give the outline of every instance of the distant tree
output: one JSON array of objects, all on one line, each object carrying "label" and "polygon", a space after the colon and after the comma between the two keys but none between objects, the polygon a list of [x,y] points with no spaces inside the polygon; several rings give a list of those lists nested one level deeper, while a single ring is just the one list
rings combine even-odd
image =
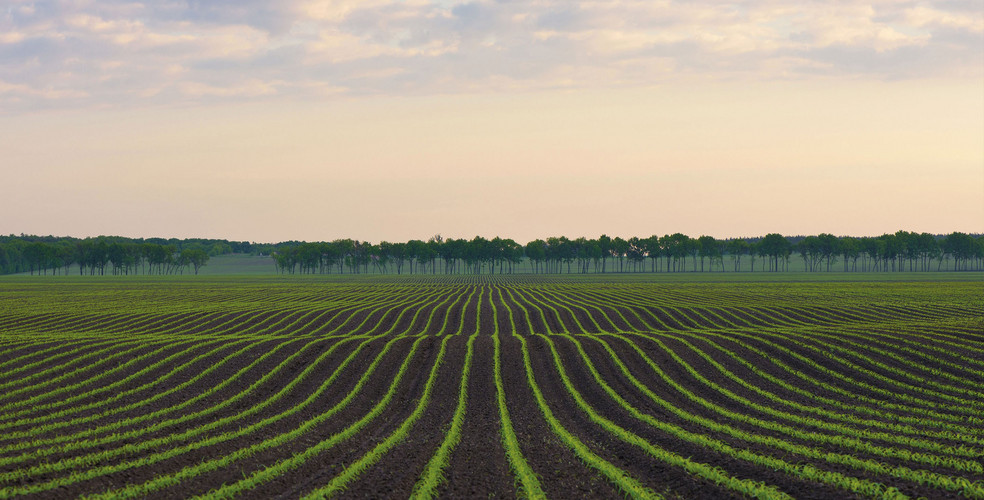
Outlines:
[{"label": "distant tree", "polygon": [[653,235],[643,241],[644,246],[647,257],[651,260],[651,272],[658,272],[659,264],[659,260],[662,255],[662,248],[660,242],[660,237]]},{"label": "distant tree", "polygon": [[974,257],[977,252],[978,244],[971,236],[961,232],[953,232],[945,237],[942,246],[943,252],[954,259],[954,271],[966,269],[970,259]]},{"label": "distant tree", "polygon": [[695,239],[681,233],[676,233],[678,241],[677,245],[678,253],[682,257],[683,263],[681,270],[686,272],[686,265],[687,257],[689,256],[693,265],[693,271],[697,271],[697,259],[698,249],[697,242]]},{"label": "distant tree", "polygon": [[627,255],[628,260],[632,263],[632,268],[633,272],[638,272],[645,271],[644,261],[646,257],[646,249],[645,240],[638,237],[632,237],[628,239],[629,245],[629,249]]},{"label": "distant tree", "polygon": [[828,233],[822,233],[817,236],[818,244],[818,248],[820,255],[824,260],[826,264],[826,271],[828,271],[829,273],[832,262],[839,251],[839,241],[837,237]]},{"label": "distant tree", "polygon": [[598,245],[601,251],[601,256],[602,274],[608,270],[606,268],[607,260],[612,254],[612,240],[608,235],[602,234],[598,239]]},{"label": "distant tree", "polygon": [[703,273],[705,269],[704,265],[705,258],[710,258],[712,262],[719,256],[720,252],[717,241],[712,236],[701,235],[696,241],[696,246],[700,260],[700,269]]},{"label": "distant tree", "polygon": [[770,258],[769,263],[770,271],[780,271],[780,263],[791,251],[791,244],[785,237],[777,233],[769,233],[761,240],[761,251]]},{"label": "distant tree", "polygon": [[862,266],[862,270],[866,272],[868,271],[877,270],[877,264],[880,253],[880,243],[876,238],[868,237],[863,237],[859,239],[859,249],[861,253]]},{"label": "distant tree", "polygon": [[675,239],[670,235],[665,235],[659,238],[660,253],[666,258],[666,272],[671,272],[671,265],[675,264],[676,255],[675,254]]},{"label": "distant tree", "polygon": [[523,253],[523,246],[510,238],[502,239],[502,253],[506,264],[508,264],[508,273],[513,274],[516,268],[522,261]]},{"label": "distant tree", "polygon": [[879,243],[880,258],[884,264],[882,266],[884,271],[896,271],[898,263],[897,259],[901,253],[901,245],[899,239],[893,234],[885,234],[878,237]]},{"label": "distant tree", "polygon": [[739,238],[735,238],[727,241],[726,245],[727,253],[732,256],[735,272],[741,271],[740,270],[742,256],[748,253],[749,245],[746,240]]},{"label": "distant tree", "polygon": [[475,274],[481,274],[486,264],[490,263],[494,257],[493,249],[491,247],[490,241],[480,236],[476,236],[468,242],[468,258],[471,262]]},{"label": "distant tree", "polygon": [[611,249],[611,255],[617,259],[619,263],[619,268],[618,272],[624,272],[624,261],[630,247],[629,242],[620,237],[616,237],[612,240]]},{"label": "distant tree", "polygon": [[603,268],[602,262],[604,257],[604,253],[598,240],[593,239],[587,241],[584,251],[587,258],[593,263],[594,271],[596,273]]},{"label": "distant tree", "polygon": [[339,269],[339,273],[343,273],[346,266],[349,268],[350,272],[355,272],[357,264],[354,259],[357,242],[351,239],[337,239],[332,242],[333,246],[336,250],[338,257],[337,264]]},{"label": "distant tree", "polygon": [[755,263],[756,257],[760,255],[761,247],[760,241],[757,241],[749,243],[748,256],[749,254],[751,272],[755,272]]},{"label": "distant tree", "polygon": [[7,249],[7,245],[0,244],[0,274],[7,274],[12,272],[11,257]]},{"label": "distant tree", "polygon": [[925,232],[918,235],[917,239],[919,248],[920,258],[920,270],[928,272],[931,261],[939,256],[940,252],[940,248],[938,240],[934,235]]},{"label": "distant tree", "polygon": [[225,242],[215,242],[210,246],[206,252],[210,256],[215,256],[224,255],[228,254],[233,253],[233,247],[229,244]]},{"label": "distant tree", "polygon": [[119,242],[114,242],[108,245],[108,258],[113,267],[113,275],[121,275],[125,273],[129,255],[125,246]]},{"label": "distant tree", "polygon": [[530,260],[533,265],[533,272],[537,273],[541,272],[541,265],[546,259],[546,251],[547,245],[545,241],[541,239],[537,239],[529,242],[525,245],[524,250],[526,257]]},{"label": "distant tree", "polygon": [[436,234],[427,240],[427,245],[431,263],[430,264],[432,274],[436,274],[437,267],[436,264],[437,259],[441,257],[441,251],[444,244],[444,239],[440,234]]},{"label": "distant tree", "polygon": [[[861,248],[858,240],[851,237],[845,237],[840,239],[839,246],[840,252],[842,256],[844,264],[844,272],[853,271],[857,271],[857,260],[861,252],[860,253]],[[849,269],[849,262],[851,263],[851,267]]]},{"label": "distant tree", "polygon": [[442,250],[447,252],[445,259],[450,259],[451,264],[451,268],[450,272],[455,272],[458,268],[458,261],[464,258],[465,253],[468,242],[464,239],[449,239],[443,245]]},{"label": "distant tree", "polygon": [[[580,237],[573,240],[563,236],[534,240],[523,246],[508,238],[443,239],[439,234],[426,241],[414,240],[404,243],[383,242],[378,245],[349,239],[320,242],[287,241],[276,244],[256,244],[223,240],[158,238],[137,239],[109,236],[82,239],[52,236],[0,235],[0,273],[69,273],[73,265],[78,265],[80,275],[104,274],[109,263],[114,275],[183,273],[189,266],[199,270],[190,259],[200,251],[208,256],[246,250],[273,257],[279,273],[345,273],[402,273],[408,260],[411,273],[438,272],[438,263],[443,260],[445,273],[515,273],[526,256],[534,273],[573,273],[576,265],[577,273],[608,272],[607,259],[614,258],[617,272],[646,272],[645,259],[651,259],[651,272],[662,270],[661,259],[666,258],[666,271],[706,271],[719,264],[724,271],[724,255],[731,255],[735,272],[743,269],[742,260],[747,253],[753,272],[758,258],[762,258],[762,270],[787,271],[792,251],[802,255],[806,271],[832,271],[834,264],[842,259],[844,272],[931,271],[934,258],[939,262],[934,269],[941,270],[953,258],[953,271],[984,270],[984,237],[957,232],[945,236],[901,231],[876,237],[836,237],[825,232],[815,236],[787,238],[776,233],[748,240],[737,238],[723,242],[706,235],[696,239],[680,233],[646,238],[610,238],[604,235],[595,240]],[[687,266],[687,257],[693,258],[693,266]]]},{"label": "distant tree", "polygon": [[571,241],[572,250],[573,257],[577,264],[577,271],[580,275],[586,273],[590,260],[587,248],[588,242],[587,238],[582,236]]},{"label": "distant tree", "polygon": [[571,264],[575,261],[577,252],[574,242],[573,242],[565,236],[560,236],[557,240],[556,255],[559,259],[558,266],[558,272],[563,272],[559,267],[560,263],[566,264],[567,272],[569,275],[571,272]]},{"label": "distant tree", "polygon": [[429,257],[429,249],[426,244],[426,243],[420,240],[411,240],[406,243],[406,258],[408,259],[410,268],[410,275],[420,271],[419,270],[416,265],[422,261],[426,262]]},{"label": "distant tree", "polygon": [[23,256],[31,275],[34,275],[35,269],[40,273],[44,257],[44,244],[39,242],[34,242],[27,245],[24,249]]},{"label": "distant tree", "polygon": [[2,245],[5,257],[1,257],[5,261],[0,263],[3,267],[3,273],[17,273],[25,271],[25,260],[23,254],[26,244],[22,239],[13,239]]}]

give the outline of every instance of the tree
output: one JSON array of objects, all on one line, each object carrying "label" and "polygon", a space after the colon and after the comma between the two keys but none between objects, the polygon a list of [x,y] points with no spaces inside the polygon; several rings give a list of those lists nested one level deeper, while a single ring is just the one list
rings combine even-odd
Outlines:
[{"label": "tree", "polygon": [[22,255],[27,264],[31,275],[34,275],[35,270],[38,270],[40,275],[41,266],[43,265],[44,253],[44,244],[39,242],[35,242],[26,246]]},{"label": "tree", "polygon": [[[857,271],[857,260],[860,254],[860,245],[857,239],[850,237],[845,237],[840,240],[839,245],[840,251],[844,261],[844,272],[853,271]],[[849,261],[851,262],[851,270],[848,265]]]},{"label": "tree", "polygon": [[662,248],[660,243],[660,239],[657,235],[652,235],[643,242],[646,254],[652,260],[652,272],[658,272],[658,261],[662,254]]},{"label": "tree", "polygon": [[444,262],[444,274],[448,274],[453,269],[454,263],[454,249],[453,240],[449,240],[445,241],[443,237],[439,234],[431,238],[433,240],[437,242],[437,254]]},{"label": "tree", "polygon": [[780,270],[780,260],[788,256],[791,250],[791,244],[785,237],[777,233],[769,233],[761,240],[761,249],[765,256],[770,257],[769,263],[770,271],[776,272]]},{"label": "tree", "polygon": [[900,243],[898,238],[893,234],[885,234],[877,238],[880,242],[879,248],[880,252],[880,257],[883,262],[883,270],[888,272],[889,264],[893,272],[896,270],[897,258],[900,254]]},{"label": "tree", "polygon": [[727,253],[732,256],[735,272],[739,271],[742,256],[748,253],[749,245],[745,239],[735,238],[727,241],[726,245]]},{"label": "tree", "polygon": [[468,242],[463,239],[450,239],[450,240],[445,241],[441,251],[446,251],[447,253],[445,258],[450,260],[451,264],[451,268],[450,272],[454,273],[458,266],[457,265],[458,260],[463,259]]},{"label": "tree", "polygon": [[350,239],[337,239],[332,242],[332,244],[336,250],[338,258],[337,262],[339,270],[339,273],[344,273],[344,268],[347,264],[350,268],[350,272],[354,272],[355,263],[353,260],[356,248],[356,242]]},{"label": "tree", "polygon": [[108,248],[108,258],[113,267],[113,274],[115,275],[127,273],[129,267],[130,255],[123,243],[117,242],[112,242]]},{"label": "tree", "polygon": [[862,263],[863,271],[873,270],[877,271],[877,265],[880,254],[880,241],[875,238],[869,237],[864,237],[859,241],[860,249],[862,253]]},{"label": "tree", "polygon": [[749,248],[748,253],[750,260],[750,268],[753,273],[755,269],[755,260],[757,256],[761,255],[761,241],[757,241],[755,242],[749,243]]},{"label": "tree", "polygon": [[828,233],[822,233],[817,236],[819,255],[826,261],[826,271],[829,272],[832,261],[839,251],[839,241],[836,236]]},{"label": "tree", "polygon": [[184,261],[192,266],[195,275],[198,275],[200,268],[204,266],[209,259],[208,253],[200,249],[188,249],[181,252],[181,257]]},{"label": "tree", "polygon": [[565,236],[557,237],[556,255],[559,259],[558,264],[558,273],[561,272],[559,265],[561,261],[567,265],[567,273],[570,274],[571,270],[571,265],[575,259],[576,255],[575,247],[574,243]]},{"label": "tree", "polygon": [[440,234],[436,234],[427,241],[428,252],[431,262],[431,268],[432,274],[436,274],[436,261],[441,255],[441,251],[444,243],[444,239]]},{"label": "tree", "polygon": [[681,233],[675,233],[672,235],[665,235],[660,238],[660,245],[662,249],[662,253],[667,257],[667,271],[669,272],[672,264],[673,271],[683,271],[686,264],[686,258],[690,251],[691,247],[695,246],[692,242],[693,240],[687,236]]},{"label": "tree", "polygon": [[629,242],[620,237],[616,237],[612,240],[611,251],[612,256],[619,260],[619,272],[624,272],[624,260],[629,250],[630,246]]},{"label": "tree", "polygon": [[7,274],[13,272],[11,269],[13,267],[11,263],[11,257],[5,245],[0,244],[0,274]]},{"label": "tree", "polygon": [[533,264],[533,272],[537,273],[541,272],[541,264],[545,261],[547,253],[547,243],[541,239],[537,239],[527,243],[524,248],[525,253],[527,257]]},{"label": "tree", "polygon": [[475,236],[472,240],[468,242],[467,249],[467,255],[466,260],[470,262],[474,269],[473,274],[481,274],[484,265],[493,259],[493,253],[489,241],[483,237],[479,236]]},{"label": "tree", "polygon": [[954,271],[967,268],[968,260],[975,256],[977,243],[971,236],[961,232],[954,232],[945,237],[941,246],[944,253],[953,257],[954,261]]},{"label": "tree", "polygon": [[671,264],[675,264],[675,239],[670,235],[665,235],[659,238],[659,245],[661,250],[661,254],[666,257],[666,272],[671,272]]},{"label": "tree", "polygon": [[[589,259],[590,258],[594,265],[594,272],[597,273],[599,269],[599,266],[603,259],[604,253],[598,240],[589,240],[586,244],[585,253]],[[603,270],[603,264],[601,264],[602,268]]]},{"label": "tree", "polygon": [[645,258],[645,250],[643,240],[637,237],[632,237],[627,240],[628,244],[628,248],[626,252],[626,256],[632,266],[632,272],[638,272],[641,266],[644,269],[643,262]]},{"label": "tree", "polygon": [[0,257],[0,269],[4,274],[17,273],[25,271],[25,261],[23,254],[26,244],[22,239],[13,239],[2,245],[0,245],[3,249],[3,253]]},{"label": "tree", "polygon": [[[735,272],[741,270],[744,255],[749,255],[753,272],[758,258],[762,257],[762,271],[788,271],[789,256],[795,249],[803,258],[806,271],[832,271],[837,259],[843,259],[843,272],[930,271],[933,258],[938,260],[938,271],[952,259],[954,272],[984,269],[984,237],[957,232],[944,236],[900,231],[875,237],[838,237],[827,233],[790,239],[776,233],[749,240],[737,238],[723,242],[706,235],[694,239],[681,233],[643,239],[601,236],[596,240],[560,236],[534,240],[523,246],[508,238],[447,239],[437,235],[424,242],[416,239],[405,243],[382,242],[378,245],[348,239],[325,242],[288,241],[275,244],[253,244],[221,240],[157,238],[137,239],[109,236],[81,239],[66,237],[0,235],[0,274],[26,272],[47,275],[47,271],[68,273],[77,263],[80,274],[103,275],[109,263],[113,274],[172,274],[193,266],[197,275],[203,262],[196,266],[192,258],[200,251],[208,255],[248,250],[273,257],[279,273],[331,273],[337,264],[339,273],[401,273],[409,260],[411,273],[437,272],[438,262],[444,260],[444,273],[487,272],[516,273],[526,256],[530,263],[528,271],[536,273],[573,273],[575,262],[578,273],[607,272],[607,259],[614,256],[616,272],[646,272],[645,259],[651,259],[651,272],[661,271],[661,258],[666,258],[666,271],[713,270],[716,263],[724,270],[723,255],[731,255]],[[694,258],[692,269],[688,269],[687,256]]]},{"label": "tree", "polygon": [[717,242],[712,236],[701,235],[696,241],[696,246],[700,260],[700,269],[702,273],[704,270],[704,264],[705,258],[710,258],[713,266],[713,261],[720,253]]},{"label": "tree", "polygon": [[576,260],[579,274],[583,274],[587,272],[589,261],[590,263],[590,258],[587,247],[589,243],[585,237],[579,237],[571,242],[572,247],[572,251]]},{"label": "tree", "polygon": [[925,232],[920,234],[919,234],[917,238],[921,263],[920,266],[920,270],[925,271],[929,270],[929,265],[932,259],[937,258],[940,253],[940,248],[939,243],[934,235]]},{"label": "tree", "polygon": [[606,265],[608,257],[612,255],[612,239],[603,233],[598,239],[598,243],[601,253],[602,273],[606,272]]},{"label": "tree", "polygon": [[522,262],[523,252],[523,247],[513,240],[508,238],[503,240],[502,241],[502,248],[504,259],[509,265],[509,273],[511,274],[515,272],[515,266]]}]

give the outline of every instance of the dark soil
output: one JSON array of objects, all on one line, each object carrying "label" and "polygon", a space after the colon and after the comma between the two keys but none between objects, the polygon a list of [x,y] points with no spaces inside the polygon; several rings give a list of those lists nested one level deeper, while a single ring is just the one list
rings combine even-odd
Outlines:
[{"label": "dark soil", "polygon": [[[762,285],[648,283],[640,278],[607,280],[595,286],[556,276],[434,276],[423,274],[376,282],[373,277],[310,277],[311,281],[154,287],[131,294],[186,306],[154,309],[100,308],[76,314],[69,310],[0,312],[0,334],[15,333],[0,349],[0,383],[14,382],[8,390],[39,384],[23,394],[0,394],[0,426],[24,417],[11,415],[21,410],[64,426],[37,434],[38,439],[70,437],[101,426],[123,424],[88,437],[108,441],[15,464],[2,463],[22,453],[45,450],[8,434],[37,428],[26,424],[0,430],[0,447],[25,442],[22,448],[0,453],[0,474],[111,450],[128,451],[72,469],[0,482],[0,491],[67,477],[94,467],[131,463],[189,444],[196,446],[166,459],[75,482],[33,497],[67,499],[145,482],[227,456],[303,426],[353,395],[345,407],[293,439],[252,453],[152,494],[156,498],[186,498],[234,483],[310,449],[361,419],[383,398],[416,339],[422,339],[388,406],[356,433],[242,495],[247,498],[295,498],[323,486],[386,439],[406,421],[418,403],[443,339],[449,339],[430,402],[404,439],[345,487],[344,498],[407,498],[452,425],[469,336],[476,333],[461,440],[453,449],[437,491],[441,498],[514,498],[522,494],[504,449],[494,372],[494,334],[501,340],[501,372],[506,406],[523,456],[549,498],[624,498],[615,484],[580,458],[551,428],[530,388],[519,336],[527,341],[534,380],[556,420],[592,452],[655,492],[670,498],[737,498],[739,494],[661,460],[592,421],[565,386],[544,334],[571,332],[602,379],[630,406],[653,418],[734,448],[892,486],[913,497],[956,498],[956,494],[786,451],[707,426],[654,402],[628,378],[593,335],[604,340],[639,383],[679,410],[741,431],[844,455],[978,481],[984,476],[875,454],[847,446],[829,445],[729,417],[691,400],[654,372],[632,343],[680,387],[725,410],[805,431],[833,435],[835,431],[773,416],[769,409],[858,429],[885,432],[877,420],[920,415],[918,407],[957,417],[971,432],[941,442],[984,450],[968,440],[984,436],[977,411],[984,403],[975,393],[923,385],[938,395],[904,388],[919,384],[892,368],[974,392],[983,381],[981,365],[965,361],[984,357],[977,302],[920,299],[907,307],[900,288],[869,303],[841,304]],[[570,337],[550,336],[573,387],[596,414],[659,449],[717,468],[730,476],[770,484],[797,498],[854,498],[852,494],[685,440],[638,418],[603,390]],[[213,425],[202,433],[143,451],[131,447]],[[192,345],[172,361],[109,390],[100,390]],[[752,402],[739,402],[691,374],[671,353],[716,385]],[[794,403],[869,420],[856,423],[785,404]],[[143,403],[214,367],[202,380],[148,403]],[[828,356],[827,352],[890,379],[880,380]],[[352,392],[377,355],[381,361],[360,390]],[[936,339],[945,352],[925,350],[934,360],[914,353]],[[321,387],[351,354],[352,360],[331,385]],[[235,373],[279,346],[284,346],[240,376]],[[183,408],[179,407],[227,380],[230,384]],[[790,390],[757,373],[755,369],[806,391]],[[812,385],[779,366],[776,361],[821,383]],[[933,369],[963,377],[966,382],[934,377]],[[238,431],[269,418],[279,419],[245,434]],[[874,445],[929,452],[871,438]],[[356,351],[364,336],[389,332]],[[167,425],[136,436],[123,436],[161,422]],[[97,378],[132,359],[139,361],[105,378]],[[908,394],[927,401],[912,406],[897,394]],[[915,433],[948,427],[910,424]],[[86,368],[62,381],[50,381],[81,366]],[[46,362],[5,377],[12,370],[41,360]],[[93,390],[98,391],[70,404],[63,400]],[[842,293],[863,296],[863,284]],[[47,376],[23,383],[24,378],[47,370]],[[206,446],[199,442],[219,436],[229,438]],[[140,348],[125,356],[109,357],[136,345]],[[59,395],[50,392],[74,384],[81,385]],[[736,375],[737,381],[725,376],[713,363]],[[844,374],[858,382],[845,381],[825,370]],[[197,311],[188,300],[209,302]],[[249,394],[223,408],[219,405],[242,394]],[[35,405],[17,403],[41,394]],[[270,399],[296,381],[278,401]],[[605,332],[641,332],[615,337]],[[68,415],[47,417],[66,408]],[[866,408],[886,413],[875,417]]]},{"label": "dark soil", "polygon": [[493,372],[493,338],[486,336],[480,336],[475,340],[472,366],[468,386],[468,402],[462,432],[462,439],[451,454],[449,467],[443,472],[446,480],[438,491],[440,498],[511,498],[515,495],[513,478],[509,469],[501,439],[500,426]]}]

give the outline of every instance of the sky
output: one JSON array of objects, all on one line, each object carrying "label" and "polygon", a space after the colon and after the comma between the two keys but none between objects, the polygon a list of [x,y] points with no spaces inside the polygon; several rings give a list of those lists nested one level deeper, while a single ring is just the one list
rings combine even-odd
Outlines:
[{"label": "sky", "polygon": [[72,236],[199,237],[266,242],[350,238],[375,242],[444,237],[502,236],[522,242],[549,236],[645,236],[678,232],[722,238],[782,234],[878,235],[900,229],[930,233],[984,232],[984,5],[979,0],[909,1],[564,1],[225,0],[132,2],[115,0],[0,1],[0,233]]}]

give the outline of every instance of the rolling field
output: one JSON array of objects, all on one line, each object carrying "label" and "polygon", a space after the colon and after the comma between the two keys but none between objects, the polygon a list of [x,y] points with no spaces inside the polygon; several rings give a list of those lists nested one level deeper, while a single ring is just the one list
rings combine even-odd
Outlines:
[{"label": "rolling field", "polygon": [[588,276],[300,276],[116,278],[12,278],[0,280],[0,498],[273,497],[661,498],[984,498],[984,284],[978,275],[953,275],[962,281],[861,281],[865,275],[840,275],[846,281],[714,281],[714,277]]}]

